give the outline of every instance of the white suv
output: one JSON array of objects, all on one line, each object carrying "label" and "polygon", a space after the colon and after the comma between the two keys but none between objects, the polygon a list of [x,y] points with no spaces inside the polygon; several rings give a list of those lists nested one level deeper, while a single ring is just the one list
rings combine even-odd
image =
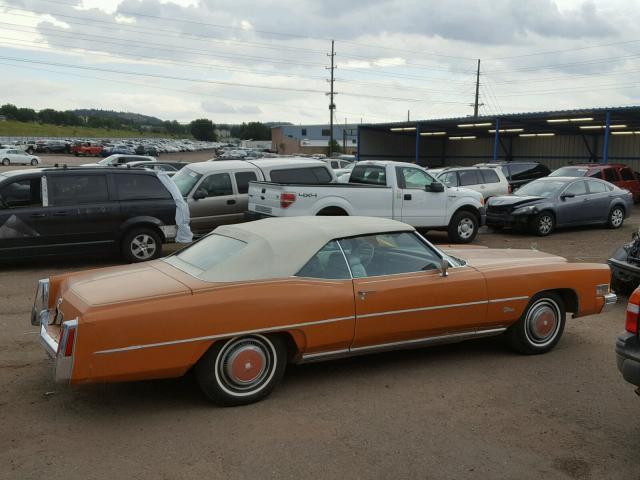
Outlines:
[{"label": "white suv", "polygon": [[441,170],[436,174],[436,178],[441,182],[448,187],[462,187],[474,190],[482,194],[485,199],[495,196],[504,195],[511,193],[509,182],[502,172],[498,169],[483,167],[455,167]]}]

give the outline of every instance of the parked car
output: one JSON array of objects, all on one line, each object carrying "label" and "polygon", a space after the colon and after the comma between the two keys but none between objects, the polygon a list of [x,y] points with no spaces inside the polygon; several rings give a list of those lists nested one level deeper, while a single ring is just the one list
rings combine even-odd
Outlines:
[{"label": "parked car", "polygon": [[618,248],[612,253],[608,261],[612,273],[611,286],[614,291],[621,294],[628,295],[636,289],[640,284],[640,231],[635,231],[632,235],[632,241]]},{"label": "parked car", "polygon": [[175,167],[169,164],[164,162],[152,161],[133,161],[120,166],[132,168],[145,168],[157,172],[162,172],[166,174],[171,177],[178,171]]},{"label": "parked car", "polygon": [[249,216],[254,219],[266,216],[288,217],[293,216],[344,216],[367,216],[397,219],[416,227],[447,231],[450,241],[457,243],[469,243],[474,239],[480,226],[484,224],[485,209],[482,195],[474,191],[462,188],[449,188],[434,179],[425,169],[414,164],[390,161],[360,161],[352,170],[348,184],[303,185],[294,178],[284,180],[272,179],[272,183],[252,182],[249,189]]},{"label": "parked car", "polygon": [[24,151],[17,149],[0,149],[0,162],[3,166],[7,166],[13,164],[30,165],[35,166],[39,165],[41,161],[39,157],[29,154]]},{"label": "parked car", "polygon": [[197,236],[211,232],[215,227],[244,221],[248,205],[248,196],[249,182],[258,180],[271,181],[295,180],[306,183],[327,183],[335,180],[331,170],[323,161],[291,157],[278,159],[232,160],[213,162],[199,162],[190,164],[175,175],[172,179],[178,186],[189,206],[192,232]]},{"label": "parked car", "polygon": [[621,188],[631,191],[635,202],[640,201],[640,181],[635,175],[632,169],[623,164],[592,164],[577,164],[559,168],[549,175],[553,177],[559,176],[568,177],[584,177],[599,178],[611,183]]},{"label": "parked car", "polygon": [[338,169],[334,169],[334,173],[336,176],[338,183],[349,183],[349,178],[353,169],[358,162],[351,162],[343,168]]},{"label": "parked car", "polygon": [[513,191],[534,180],[548,176],[550,172],[549,168],[542,164],[535,162],[512,161],[510,162],[502,162],[478,164],[474,166],[484,167],[488,167],[501,170],[503,174],[507,179]]},{"label": "parked car", "polygon": [[481,193],[485,199],[499,195],[505,195],[511,193],[511,189],[510,184],[500,169],[476,167],[459,167],[455,168],[445,168],[434,177],[448,187],[464,187]]},{"label": "parked car", "polygon": [[348,166],[354,163],[352,160],[348,160],[337,158],[326,158],[321,160],[324,161],[334,170],[334,172],[338,170],[348,168]]},{"label": "parked car", "polygon": [[616,303],[616,295],[609,292],[609,270],[605,264],[567,263],[566,259],[531,250],[468,248],[439,250],[408,225],[388,219],[353,217],[302,217],[271,219],[222,227],[174,255],[139,266],[123,266],[54,276],[40,280],[30,321],[40,327],[40,341],[55,363],[55,378],[62,383],[80,384],[178,377],[193,369],[199,385],[211,401],[223,405],[252,404],[268,395],[283,377],[287,364],[319,361],[388,350],[412,348],[503,334],[513,350],[528,355],[547,353],[555,347],[563,334],[567,311],[579,317],[598,313]]},{"label": "parked car", "polygon": [[605,225],[611,228],[619,228],[623,225],[624,219],[629,217],[633,204],[633,199],[631,193],[602,180],[570,177],[546,177],[530,183],[508,196],[494,197],[489,200],[487,206],[487,226],[495,228],[511,227],[522,228],[529,228],[534,235],[547,236],[557,227],[585,225]]},{"label": "parked car", "polygon": [[161,182],[155,173],[141,169],[100,168],[52,168],[8,171],[0,174],[0,260],[70,253],[78,255],[88,251],[109,253],[120,251],[127,260],[134,263],[160,257],[163,242],[174,238],[176,234],[176,204],[166,187]]},{"label": "parked car", "polygon": [[[640,289],[636,289],[632,294],[629,299],[626,312],[625,327],[625,333],[617,338],[615,349],[617,360],[617,366],[624,380],[640,388],[640,304]],[[636,391],[640,394],[640,389]]]},{"label": "parked car", "polygon": [[76,156],[100,156],[103,149],[102,145],[90,142],[86,142],[82,143],[77,143],[71,146],[70,151],[72,153]]},{"label": "parked car", "polygon": [[45,153],[70,153],[71,149],[70,143],[63,141],[52,140],[42,143],[37,143],[37,151]]},{"label": "parked car", "polygon": [[126,164],[133,162],[138,162],[142,161],[149,162],[156,162],[156,159],[154,157],[138,155],[113,154],[97,162],[93,163],[82,164],[81,167],[93,167],[100,166],[105,167],[110,166],[114,166]]}]

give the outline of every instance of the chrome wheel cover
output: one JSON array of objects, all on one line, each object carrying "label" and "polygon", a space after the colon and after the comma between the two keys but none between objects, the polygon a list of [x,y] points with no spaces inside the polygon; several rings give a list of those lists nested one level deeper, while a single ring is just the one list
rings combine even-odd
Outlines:
[{"label": "chrome wheel cover", "polygon": [[551,216],[549,215],[544,215],[539,219],[538,228],[540,232],[540,233],[545,234],[545,235],[550,233],[553,227],[553,220]]},{"label": "chrome wheel cover", "polygon": [[141,234],[134,237],[131,242],[130,247],[131,252],[136,258],[141,259],[148,259],[152,257],[155,253],[157,248],[156,242],[153,237],[147,234]]},{"label": "chrome wheel cover", "polygon": [[459,237],[465,240],[471,238],[475,230],[475,224],[470,218],[466,217],[462,218],[458,225],[457,229]]},{"label": "chrome wheel cover", "polygon": [[611,218],[610,219],[612,226],[616,227],[616,228],[621,226],[623,222],[624,218],[624,214],[620,208],[614,208],[614,209],[611,214]]},{"label": "chrome wheel cover", "polygon": [[277,360],[275,347],[266,337],[259,335],[255,335],[247,337],[240,337],[229,340],[220,351],[215,362],[215,376],[219,387],[231,396],[242,397],[253,395],[259,392],[267,386],[275,373]]},{"label": "chrome wheel cover", "polygon": [[525,334],[529,342],[535,346],[540,347],[544,347],[552,343],[557,336],[561,325],[561,312],[559,307],[556,302],[548,298],[537,300],[528,310],[525,319]]}]

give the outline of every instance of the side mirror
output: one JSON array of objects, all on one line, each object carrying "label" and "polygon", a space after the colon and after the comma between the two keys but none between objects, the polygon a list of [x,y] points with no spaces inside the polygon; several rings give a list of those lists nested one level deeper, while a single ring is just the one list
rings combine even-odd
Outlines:
[{"label": "side mirror", "polygon": [[575,196],[574,194],[568,193],[564,193],[566,194],[562,194],[560,198],[564,201],[565,200],[568,198],[574,198]]},{"label": "side mirror", "polygon": [[442,258],[441,263],[439,269],[441,278],[442,277],[447,277],[448,275],[449,262],[444,258]]},{"label": "side mirror", "polygon": [[444,191],[444,186],[442,183],[438,182],[434,182],[429,185],[426,186],[425,189],[427,191],[439,193]]},{"label": "side mirror", "polygon": [[206,192],[202,189],[199,189],[194,192],[193,197],[194,200],[198,200],[206,198],[207,196]]}]

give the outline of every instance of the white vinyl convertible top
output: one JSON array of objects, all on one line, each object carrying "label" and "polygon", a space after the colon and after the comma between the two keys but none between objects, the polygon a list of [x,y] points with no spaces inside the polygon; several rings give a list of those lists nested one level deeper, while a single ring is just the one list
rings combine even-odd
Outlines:
[{"label": "white vinyl convertible top", "polygon": [[414,227],[394,220],[380,218],[366,217],[301,216],[272,218],[241,224],[222,226],[215,229],[213,233],[239,240],[247,244],[238,254],[232,256],[208,271],[204,271],[196,276],[204,281],[222,282],[285,278],[295,275],[308,261],[316,253],[326,244],[332,240],[341,238],[372,234],[403,231],[415,231]]}]

